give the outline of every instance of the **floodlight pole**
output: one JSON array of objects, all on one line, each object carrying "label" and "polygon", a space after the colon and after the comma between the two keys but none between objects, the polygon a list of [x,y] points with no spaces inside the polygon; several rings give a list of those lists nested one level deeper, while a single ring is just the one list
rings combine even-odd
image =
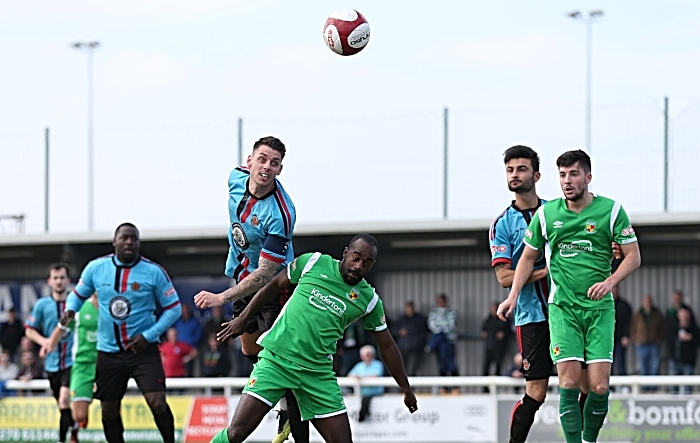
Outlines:
[{"label": "floodlight pole", "polygon": [[94,73],[93,64],[93,59],[94,51],[99,48],[101,42],[95,41],[90,42],[76,42],[71,46],[75,49],[80,50],[87,54],[87,105],[88,127],[88,200],[87,204],[88,220],[88,231],[93,233],[94,229],[94,86],[93,77]]},{"label": "floodlight pole", "polygon": [[579,10],[568,14],[569,17],[578,22],[586,25],[586,100],[585,123],[586,151],[590,156],[592,152],[592,64],[592,25],[599,22],[603,15],[603,10],[589,11],[587,18]]},{"label": "floodlight pole", "polygon": [[449,110],[445,106],[443,114],[443,129],[444,133],[443,148],[443,219],[447,219],[448,215],[448,124]]}]

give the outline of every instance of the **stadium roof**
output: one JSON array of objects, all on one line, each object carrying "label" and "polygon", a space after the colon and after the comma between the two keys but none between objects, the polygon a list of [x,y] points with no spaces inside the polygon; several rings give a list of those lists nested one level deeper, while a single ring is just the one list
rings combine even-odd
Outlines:
[{"label": "stadium roof", "polygon": [[[350,235],[362,232],[374,234],[446,234],[458,232],[471,233],[488,230],[492,220],[479,219],[473,220],[437,220],[386,222],[355,222],[316,224],[298,224],[295,230],[295,237],[319,236]],[[98,243],[111,243],[113,236],[112,230],[89,233],[64,233],[30,234],[0,235],[0,247],[6,246]],[[700,239],[700,212],[693,213],[676,213],[635,215],[631,216],[634,227],[660,228],[669,234],[689,235],[694,239]],[[194,240],[219,239],[227,235],[227,228],[192,228],[175,230],[143,230],[141,241]],[[684,231],[668,230],[672,227],[685,227]]]}]

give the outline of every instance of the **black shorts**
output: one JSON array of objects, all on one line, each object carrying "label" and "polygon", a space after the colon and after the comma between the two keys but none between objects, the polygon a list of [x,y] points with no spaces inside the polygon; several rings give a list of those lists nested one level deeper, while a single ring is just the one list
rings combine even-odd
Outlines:
[{"label": "black shorts", "polygon": [[516,334],[519,348],[522,356],[523,362],[520,370],[526,380],[539,380],[549,378],[552,371],[553,365],[549,350],[550,342],[549,326],[547,320],[542,322],[532,323],[520,326],[516,326]]},{"label": "black shorts", "polygon": [[69,367],[64,369],[57,372],[47,372],[49,382],[53,397],[57,400],[59,399],[60,391],[60,387],[70,387],[70,382],[71,368]]},{"label": "black shorts", "polygon": [[147,349],[138,354],[128,351],[123,351],[112,353],[98,351],[95,380],[96,388],[95,398],[108,401],[121,400],[124,396],[129,378],[133,377],[142,393],[153,392],[162,392],[166,390],[165,377],[158,345],[151,343]]},{"label": "black shorts", "polygon": [[[257,313],[256,317],[248,321],[245,331],[250,334],[258,331],[264,332],[271,328],[274,322],[279,315],[283,306],[292,294],[291,287],[283,290],[277,295]],[[250,302],[254,295],[249,296],[234,302],[233,312],[234,318],[241,314]]]}]

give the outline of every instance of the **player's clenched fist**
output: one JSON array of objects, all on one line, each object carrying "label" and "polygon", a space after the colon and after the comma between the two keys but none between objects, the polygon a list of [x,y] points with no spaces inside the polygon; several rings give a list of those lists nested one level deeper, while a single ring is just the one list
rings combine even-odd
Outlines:
[{"label": "player's clenched fist", "polygon": [[206,291],[200,291],[194,298],[194,302],[197,308],[204,309],[206,308],[222,306],[225,302],[222,294],[216,294]]}]

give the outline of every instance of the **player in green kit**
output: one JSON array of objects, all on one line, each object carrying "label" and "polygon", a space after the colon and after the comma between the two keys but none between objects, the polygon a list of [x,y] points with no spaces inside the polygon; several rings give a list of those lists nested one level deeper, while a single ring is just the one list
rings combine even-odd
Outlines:
[{"label": "player in green kit", "polygon": [[399,350],[387,328],[383,305],[375,291],[364,279],[376,261],[377,241],[366,233],[354,237],[345,249],[341,261],[320,253],[310,253],[299,256],[288,266],[286,272],[280,272],[256,294],[244,311],[224,328],[217,336],[222,341],[242,334],[249,319],[281,290],[297,284],[296,289],[272,327],[257,340],[262,350],[229,426],[214,437],[210,443],[241,443],[250,435],[287,389],[291,389],[298,402],[302,419],[311,421],[326,442],[341,443],[352,443],[352,436],[345,404],[333,370],[332,356],[335,352],[337,341],[342,338],[345,328],[358,318],[362,318],[364,328],[372,332],[387,368],[403,392],[405,405],[412,414],[417,410],[416,399],[409,385]]},{"label": "player in green kit", "polygon": [[[524,241],[527,246],[518,263],[508,299],[499,306],[498,314],[502,320],[510,315],[521,290],[532,271],[535,260],[540,250],[544,249],[550,274],[549,321],[551,342],[550,355],[558,370],[560,387],[560,420],[567,443],[595,442],[608,410],[609,382],[613,353],[615,314],[612,288],[634,272],[640,265],[641,259],[636,236],[628,217],[621,205],[615,201],[589,192],[588,185],[592,179],[590,158],[584,151],[577,150],[564,153],[557,160],[560,182],[565,197],[550,201],[539,208],[525,232]],[[590,390],[582,415],[578,402],[581,362],[587,362]],[[611,275],[611,263],[613,256],[612,241],[619,243],[624,257],[615,273]],[[581,431],[583,418],[583,436]]]},{"label": "player in green kit", "polygon": [[46,346],[42,348],[41,353],[47,353],[54,349],[63,336],[71,329],[74,333],[74,339],[72,350],[74,362],[70,380],[70,391],[73,408],[74,419],[79,423],[80,428],[86,428],[88,421],[89,406],[93,399],[93,391],[94,387],[97,357],[97,337],[98,317],[97,298],[93,295],[81,308],[75,316],[75,321],[68,326],[63,326],[59,323],[52,333]]}]

